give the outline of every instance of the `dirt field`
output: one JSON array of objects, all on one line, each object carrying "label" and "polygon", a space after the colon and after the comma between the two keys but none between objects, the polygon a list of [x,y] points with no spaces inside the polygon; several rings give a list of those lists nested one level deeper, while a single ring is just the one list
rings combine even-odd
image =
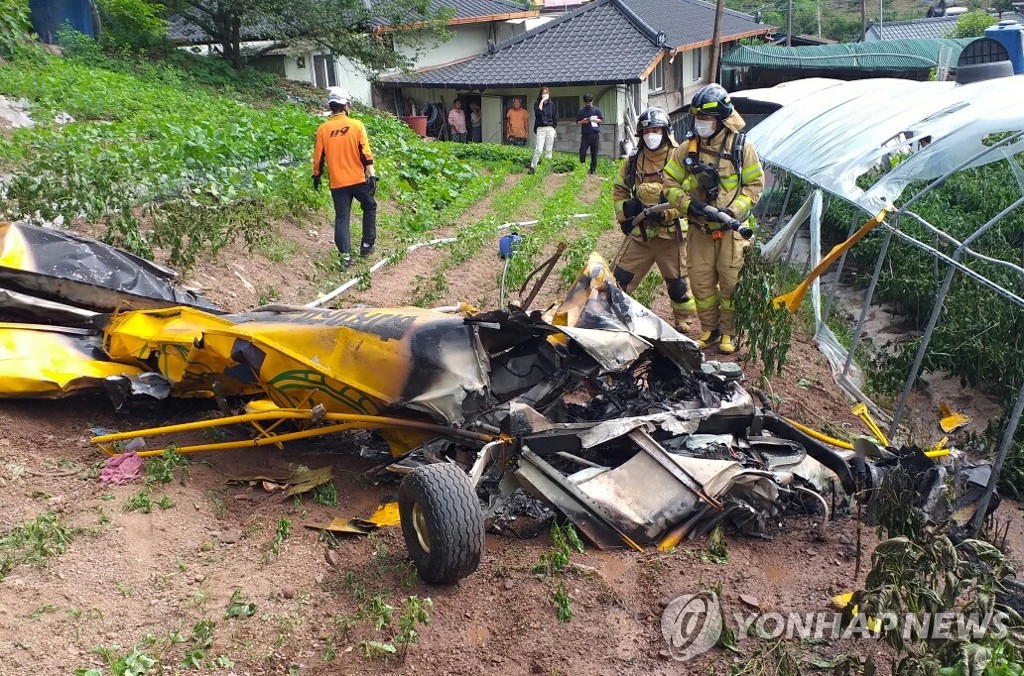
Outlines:
[{"label": "dirt field", "polygon": [[[762,644],[741,636],[738,654],[716,649],[685,666],[669,660],[660,627],[661,610],[673,597],[721,585],[726,611],[750,611],[752,596],[763,611],[828,612],[830,597],[862,584],[876,535],[863,527],[861,578],[855,578],[857,525],[849,515],[837,515],[820,538],[812,518],[789,518],[773,541],[727,537],[728,563],[710,562],[704,541],[686,542],[673,553],[588,551],[575,555],[565,583],[574,617],[560,623],[552,597],[557,581],[536,576],[531,569],[551,546],[547,533],[528,539],[489,535],[481,570],[452,588],[421,584],[408,564],[399,528],[385,528],[370,537],[341,536],[328,542],[306,524],[323,524],[336,517],[367,516],[396,491],[397,484],[373,485],[361,474],[380,462],[383,445],[372,433],[353,433],[285,448],[201,455],[169,482],[152,487],[152,512],[126,511],[126,504],[144,490],[141,482],[112,488],[95,479],[104,458],[89,442],[95,428],[124,430],[200,419],[208,413],[207,403],[174,402],[115,413],[106,399],[89,397],[60,402],[0,403],[0,533],[50,511],[69,529],[66,551],[47,556],[44,565],[17,564],[0,586],[0,674],[73,674],[76,669],[103,668],[105,648],[124,658],[136,650],[161,661],[166,673],[186,672],[185,661],[209,671],[242,674],[374,674],[384,672],[431,674],[725,674]],[[212,278],[221,282],[210,296],[233,310],[251,309],[272,286],[281,302],[307,302],[323,290],[305,276],[331,248],[329,227],[282,222],[279,237],[297,245],[284,263],[230,249],[200,266],[189,279],[214,289]],[[819,428],[824,422],[862,430],[833,384],[825,361],[806,336],[797,336],[784,375],[769,382],[781,412]],[[250,485],[227,483],[230,476],[259,474],[299,466],[333,468],[337,506],[318,505],[309,494],[295,501]],[[415,276],[431,270],[445,251],[423,249],[379,273],[368,290],[342,296],[337,305],[400,305],[411,301]],[[459,301],[496,304],[499,267],[495,243],[450,273],[448,295],[438,306]],[[408,596],[431,599],[430,624],[419,628],[419,642],[386,659],[365,656],[370,641],[391,642]],[[886,649],[875,641],[848,641],[836,644],[800,643],[791,648],[803,660],[846,653],[881,657],[880,673],[889,673]],[[1012,520],[1013,559],[1018,563],[1024,527],[1015,505],[1003,504],[1002,513]],[[373,600],[394,606],[394,620],[378,630]],[[622,236],[614,229],[599,240],[599,251],[611,258]],[[580,200],[593,203],[602,184],[590,176]],[[554,277],[538,303],[554,301],[560,291]],[[669,318],[663,289],[653,307]],[[548,176],[544,190],[549,195],[564,178]],[[745,365],[750,385],[759,386],[757,368]],[[919,423],[937,437],[937,416]],[[487,201],[474,207],[474,219],[487,214]],[[165,509],[155,504],[165,495],[173,505]]]}]

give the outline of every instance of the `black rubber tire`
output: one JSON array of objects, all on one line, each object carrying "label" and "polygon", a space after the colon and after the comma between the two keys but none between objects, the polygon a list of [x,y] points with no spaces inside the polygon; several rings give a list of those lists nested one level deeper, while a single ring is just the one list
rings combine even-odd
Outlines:
[{"label": "black rubber tire", "polygon": [[[466,473],[452,464],[437,463],[416,468],[404,478],[399,488],[398,499],[402,530],[410,557],[416,566],[420,579],[433,584],[452,584],[474,572],[479,566],[484,548],[485,535],[482,509]],[[422,544],[416,522],[427,531],[426,548]]]}]

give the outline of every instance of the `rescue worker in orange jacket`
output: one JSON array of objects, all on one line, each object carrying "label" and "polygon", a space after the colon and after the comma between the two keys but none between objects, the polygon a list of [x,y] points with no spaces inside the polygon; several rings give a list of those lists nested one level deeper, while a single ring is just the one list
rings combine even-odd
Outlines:
[{"label": "rescue worker in orange jacket", "polygon": [[686,274],[686,222],[679,218],[680,212],[673,208],[647,218],[639,228],[633,225],[634,218],[646,208],[662,202],[664,169],[671,153],[677,145],[670,134],[668,115],[661,108],[648,108],[638,117],[637,129],[640,145],[621,167],[613,189],[613,198],[616,219],[626,237],[618,252],[613,268],[616,282],[628,295],[633,293],[655,263],[666,284],[673,312],[673,322],[677,330],[685,331],[689,318],[695,310],[694,301],[690,294]]},{"label": "rescue worker in orange jacket", "polygon": [[694,119],[694,131],[689,133],[685,142],[674,150],[665,168],[665,196],[688,220],[688,252],[689,278],[703,332],[699,341],[701,348],[718,343],[721,354],[730,354],[736,351],[733,296],[744,260],[744,251],[751,241],[725,223],[710,218],[704,207],[710,206],[722,212],[735,225],[743,224],[754,230],[756,224],[751,213],[764,188],[764,173],[755,149],[742,132],[745,123],[734,107],[726,90],[718,84],[709,84],[699,90],[691,101],[690,112]]},{"label": "rescue worker in orange jacket", "polygon": [[375,194],[378,180],[374,170],[373,157],[364,123],[349,116],[351,96],[347,90],[336,86],[329,91],[328,105],[333,115],[317,128],[312,163],[312,177],[314,189],[320,190],[324,165],[328,170],[330,188],[335,210],[334,238],[345,268],[351,265],[350,217],[352,200],[357,200],[362,208],[362,232],[360,255],[365,257],[373,253],[376,239],[376,205]]}]

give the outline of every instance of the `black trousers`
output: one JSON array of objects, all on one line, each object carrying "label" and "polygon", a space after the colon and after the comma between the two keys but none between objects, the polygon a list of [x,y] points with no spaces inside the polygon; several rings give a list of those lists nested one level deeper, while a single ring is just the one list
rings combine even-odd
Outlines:
[{"label": "black trousers", "polygon": [[585,161],[588,150],[591,154],[590,170],[592,174],[596,170],[600,141],[600,133],[594,133],[592,134],[582,134],[581,139],[579,153],[579,160],[581,164]]},{"label": "black trousers", "polygon": [[337,248],[343,254],[348,254],[351,250],[350,223],[351,206],[353,198],[358,201],[362,209],[362,244],[367,247],[374,246],[376,238],[376,217],[377,205],[373,192],[367,182],[355,185],[330,189],[335,209],[335,228],[334,237]]}]

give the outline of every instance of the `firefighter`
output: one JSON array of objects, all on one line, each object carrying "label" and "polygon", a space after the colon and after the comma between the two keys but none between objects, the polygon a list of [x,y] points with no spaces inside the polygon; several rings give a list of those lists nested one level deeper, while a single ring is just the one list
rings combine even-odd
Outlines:
[{"label": "firefighter", "polygon": [[669,118],[662,109],[652,107],[643,111],[638,120],[637,131],[640,141],[637,149],[621,167],[614,186],[613,196],[616,218],[626,236],[616,256],[614,276],[619,286],[630,295],[636,289],[653,265],[657,265],[665,281],[673,312],[674,326],[684,332],[689,318],[695,310],[694,301],[689,292],[686,274],[686,225],[675,208],[670,208],[659,214],[646,218],[642,225],[634,228],[633,219],[647,207],[663,202],[662,194],[663,170],[676,144],[669,132]]},{"label": "firefighter", "polygon": [[348,116],[352,96],[344,88],[334,87],[329,92],[328,105],[332,113],[331,117],[317,128],[312,164],[313,187],[319,192],[325,163],[329,174],[330,188],[335,210],[334,238],[345,268],[351,265],[350,211],[353,199],[358,201],[362,209],[362,238],[359,255],[366,257],[373,253],[376,237],[376,204],[375,195],[377,184],[372,153],[364,124]]},{"label": "firefighter", "polygon": [[688,273],[703,333],[699,341],[701,348],[718,343],[720,353],[727,354],[735,352],[737,345],[735,329],[733,296],[744,259],[744,250],[751,242],[727,224],[711,218],[704,209],[707,205],[720,210],[728,220],[756,228],[751,210],[763,191],[764,175],[757,153],[741,131],[745,123],[734,107],[726,90],[718,84],[709,84],[700,89],[693,98],[689,111],[694,119],[694,130],[688,133],[685,142],[674,150],[665,168],[665,196],[688,220]]}]

